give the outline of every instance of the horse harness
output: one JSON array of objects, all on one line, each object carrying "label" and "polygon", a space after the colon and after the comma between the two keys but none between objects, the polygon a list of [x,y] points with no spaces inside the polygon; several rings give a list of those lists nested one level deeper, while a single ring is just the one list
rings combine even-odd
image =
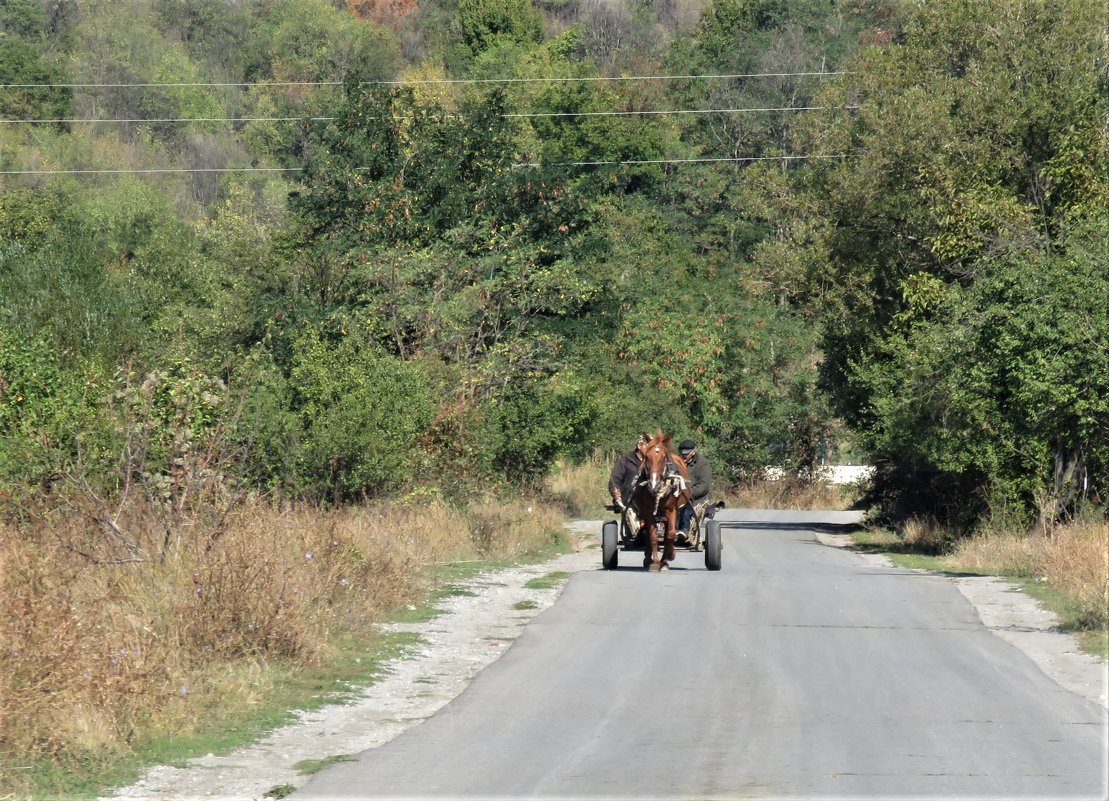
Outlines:
[{"label": "horse harness", "polygon": [[[678,469],[677,465],[671,458],[666,459],[666,472],[653,494],[654,498],[654,508],[652,516],[657,516],[660,505],[669,497],[681,494],[685,496],[687,503],[692,504],[692,496],[688,482]],[[646,474],[647,463],[643,463],[637,476],[636,486],[637,490],[649,484]]]}]

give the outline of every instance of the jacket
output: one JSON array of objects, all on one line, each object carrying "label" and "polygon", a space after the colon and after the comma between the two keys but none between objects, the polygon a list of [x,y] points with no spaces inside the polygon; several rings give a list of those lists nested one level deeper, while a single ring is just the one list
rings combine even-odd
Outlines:
[{"label": "jacket", "polygon": [[617,489],[621,491],[623,503],[630,503],[635,490],[635,482],[641,467],[641,462],[638,451],[634,450],[619,458],[612,470],[610,478],[609,493],[614,496]]},{"label": "jacket", "polygon": [[692,459],[685,461],[689,472],[690,488],[694,504],[698,503],[708,497],[711,491],[711,467],[704,456],[697,454]]}]

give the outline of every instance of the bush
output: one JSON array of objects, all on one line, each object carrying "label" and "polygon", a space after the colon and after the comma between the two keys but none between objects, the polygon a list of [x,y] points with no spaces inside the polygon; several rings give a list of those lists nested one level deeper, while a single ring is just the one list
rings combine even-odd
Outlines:
[{"label": "bush", "polygon": [[58,354],[44,338],[27,338],[14,330],[0,326],[0,489],[17,496],[42,489],[60,478],[80,455],[86,462],[94,462],[103,456],[107,432],[97,413],[106,382],[93,368],[64,367]]},{"label": "bush", "polygon": [[434,405],[426,377],[417,367],[382,352],[363,332],[353,331],[336,341],[325,340],[317,333],[308,334],[296,343],[292,376],[303,438],[298,454],[298,473],[304,489],[313,494],[331,493],[333,500],[403,488],[413,480],[422,461],[415,444],[430,424]]}]

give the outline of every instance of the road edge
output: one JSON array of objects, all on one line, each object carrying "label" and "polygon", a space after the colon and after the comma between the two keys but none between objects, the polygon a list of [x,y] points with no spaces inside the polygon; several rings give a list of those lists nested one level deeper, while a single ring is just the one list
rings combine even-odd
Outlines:
[{"label": "road edge", "polygon": [[975,610],[987,630],[1018,648],[1045,674],[1061,686],[1109,710],[1109,664],[1092,655],[1082,652],[1076,636],[1061,630],[1059,618],[1017,585],[997,577],[985,576],[954,576],[920,568],[902,568],[895,565],[886,555],[865,553],[859,550],[851,534],[830,534],[816,531],[817,541],[826,546],[853,550],[866,560],[877,565],[943,577],[952,582]]}]

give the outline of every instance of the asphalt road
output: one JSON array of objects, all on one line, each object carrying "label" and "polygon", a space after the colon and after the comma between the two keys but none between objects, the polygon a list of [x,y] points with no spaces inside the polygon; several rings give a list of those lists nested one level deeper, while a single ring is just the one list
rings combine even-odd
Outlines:
[{"label": "asphalt road", "polygon": [[670,572],[647,574],[634,554],[623,553],[620,570],[575,573],[555,606],[538,616],[505,654],[435,716],[383,746],[321,771],[293,798],[633,798],[637,799],[796,798],[1107,798],[1107,719],[1105,709],[1058,686],[1018,650],[984,628],[973,608],[945,578],[873,565],[856,553],[820,545],[813,531],[837,518],[814,513],[723,511],[723,570],[708,573],[701,554],[681,553]]}]

